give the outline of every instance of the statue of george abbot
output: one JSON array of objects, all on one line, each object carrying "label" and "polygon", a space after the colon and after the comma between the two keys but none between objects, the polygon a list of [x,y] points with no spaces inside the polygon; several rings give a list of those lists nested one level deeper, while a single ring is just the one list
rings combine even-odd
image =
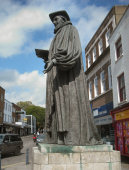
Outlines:
[{"label": "statue of george abbot", "polygon": [[55,27],[54,32],[55,36],[51,43],[49,51],[43,50],[36,51],[36,54],[40,57],[44,58],[46,64],[45,68],[44,73],[47,73],[47,79],[46,102],[45,127],[46,136],[45,143],[59,144],[68,145],[89,145],[100,144],[100,138],[97,131],[92,114],[89,101],[88,99],[86,79],[84,72],[82,60],[82,53],[80,41],[77,29],[73,26],[70,20],[68,13],[64,10],[48,14],[51,20]]}]

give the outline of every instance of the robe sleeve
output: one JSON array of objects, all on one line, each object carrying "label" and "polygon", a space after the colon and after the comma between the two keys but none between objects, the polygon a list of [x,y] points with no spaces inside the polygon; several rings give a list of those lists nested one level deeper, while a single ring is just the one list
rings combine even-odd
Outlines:
[{"label": "robe sleeve", "polygon": [[62,70],[68,70],[74,67],[77,61],[80,57],[82,53],[80,41],[77,29],[73,26],[71,25],[67,25],[69,26],[66,26],[57,34],[55,42],[55,49],[54,58],[56,59],[56,63],[57,67]]}]

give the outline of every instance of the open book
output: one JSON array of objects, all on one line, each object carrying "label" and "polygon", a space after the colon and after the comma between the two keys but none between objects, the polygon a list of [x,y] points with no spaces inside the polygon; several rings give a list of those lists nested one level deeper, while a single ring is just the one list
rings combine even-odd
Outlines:
[{"label": "open book", "polygon": [[44,59],[44,61],[48,61],[48,57],[49,51],[48,50],[36,49],[35,50],[37,57]]}]

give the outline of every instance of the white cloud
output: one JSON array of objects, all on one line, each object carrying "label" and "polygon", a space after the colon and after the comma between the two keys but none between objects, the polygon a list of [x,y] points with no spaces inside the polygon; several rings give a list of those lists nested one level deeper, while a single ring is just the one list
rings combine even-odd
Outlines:
[{"label": "white cloud", "polygon": [[119,2],[125,3],[129,3],[129,0],[119,0]]},{"label": "white cloud", "polygon": [[28,73],[21,74],[19,73],[15,70],[3,70],[5,71],[0,71],[0,85],[6,90],[5,95],[6,93],[6,99],[10,101],[15,103],[19,101],[32,101],[32,103],[36,105],[45,106],[46,87],[46,75],[41,75],[37,72],[39,71],[35,71]]},{"label": "white cloud", "polygon": [[[21,49],[25,48],[24,52],[26,52],[27,48],[23,46],[31,40],[29,39],[33,40],[29,37],[33,34],[30,33],[36,31],[34,30],[45,29],[51,29],[51,27],[46,27],[46,25],[51,23],[48,15],[49,13],[54,11],[63,9],[67,10],[71,18],[74,22],[74,25],[76,25],[79,31],[81,39],[82,46],[84,49],[84,47],[91,36],[95,32],[97,27],[101,22],[103,18],[107,12],[107,9],[100,7],[87,5],[82,8],[75,2],[71,2],[68,0],[50,0],[52,1],[47,0],[41,1],[43,0],[26,0],[26,4],[20,5],[20,1],[16,3],[15,1],[7,0],[5,1],[7,2],[2,1],[1,3],[0,10],[0,20],[1,18],[0,27],[0,57],[8,57],[12,56],[15,54],[23,53]],[[44,45],[46,41],[46,38],[48,42],[50,38],[50,36],[48,40],[46,37],[42,40]],[[34,45],[34,42],[29,43]],[[50,30],[51,32],[54,30]]]},{"label": "white cloud", "polygon": [[[26,5],[21,5],[20,3],[9,0],[1,1],[0,8],[0,57],[9,57],[24,52],[25,54],[30,53],[32,49],[39,48],[47,49],[49,48],[52,37],[45,35],[43,39],[38,41],[33,39],[33,35],[34,31],[40,30],[47,29],[48,34],[53,32],[52,27],[48,25],[51,24],[48,14],[53,11],[65,9],[69,13],[72,23],[77,27],[80,36],[83,52],[86,45],[95,32],[107,13],[107,9],[103,7],[92,6],[88,5],[82,8],[77,4],[68,0],[26,0]],[[0,84],[6,91],[6,99],[14,103],[20,101],[26,101],[30,100],[36,105],[45,105],[46,83],[46,75],[41,75],[36,71],[28,72],[21,74],[15,70],[4,70],[0,72]],[[27,47],[23,45],[28,44]]]},{"label": "white cloud", "polygon": [[[43,26],[49,23],[49,18],[45,10],[44,9],[40,9],[40,7],[28,5],[26,6],[20,6],[17,4],[15,5],[8,0],[7,3],[2,3],[3,8],[3,12],[0,12],[0,20],[3,16],[4,18],[0,24],[1,29],[0,30],[0,56],[3,57],[7,57],[12,55],[15,54],[21,53],[21,49],[25,42],[26,42],[30,39],[29,38],[27,33],[33,30],[39,29],[43,28]],[[8,12],[7,13],[7,9],[12,12],[13,13]],[[15,13],[13,9],[17,9],[15,11]]]},{"label": "white cloud", "polygon": [[97,7],[93,5],[94,6],[89,6],[83,9],[84,10],[80,10],[81,12],[81,16],[84,16],[80,18],[77,23],[76,26],[78,29],[82,45],[83,50],[84,50],[87,44],[92,37],[103,20],[108,12],[108,10],[106,8],[102,7]]},{"label": "white cloud", "polygon": [[36,42],[30,41],[29,43],[24,49],[23,54],[25,50],[27,55],[28,52],[29,53],[33,52],[32,51],[32,49],[37,49],[35,48],[39,49],[43,49],[48,50],[50,46],[50,44],[52,40],[52,38],[49,39],[45,41],[41,40],[42,41]]}]

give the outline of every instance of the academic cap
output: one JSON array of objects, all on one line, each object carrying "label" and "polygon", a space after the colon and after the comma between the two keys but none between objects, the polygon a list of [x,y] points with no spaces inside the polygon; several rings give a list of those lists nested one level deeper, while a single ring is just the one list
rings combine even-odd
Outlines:
[{"label": "academic cap", "polygon": [[60,10],[62,11],[57,11],[49,14],[49,16],[52,22],[53,22],[54,17],[57,16],[61,15],[62,16],[66,18],[68,22],[69,20],[70,22],[70,18],[68,14],[65,10]]}]

